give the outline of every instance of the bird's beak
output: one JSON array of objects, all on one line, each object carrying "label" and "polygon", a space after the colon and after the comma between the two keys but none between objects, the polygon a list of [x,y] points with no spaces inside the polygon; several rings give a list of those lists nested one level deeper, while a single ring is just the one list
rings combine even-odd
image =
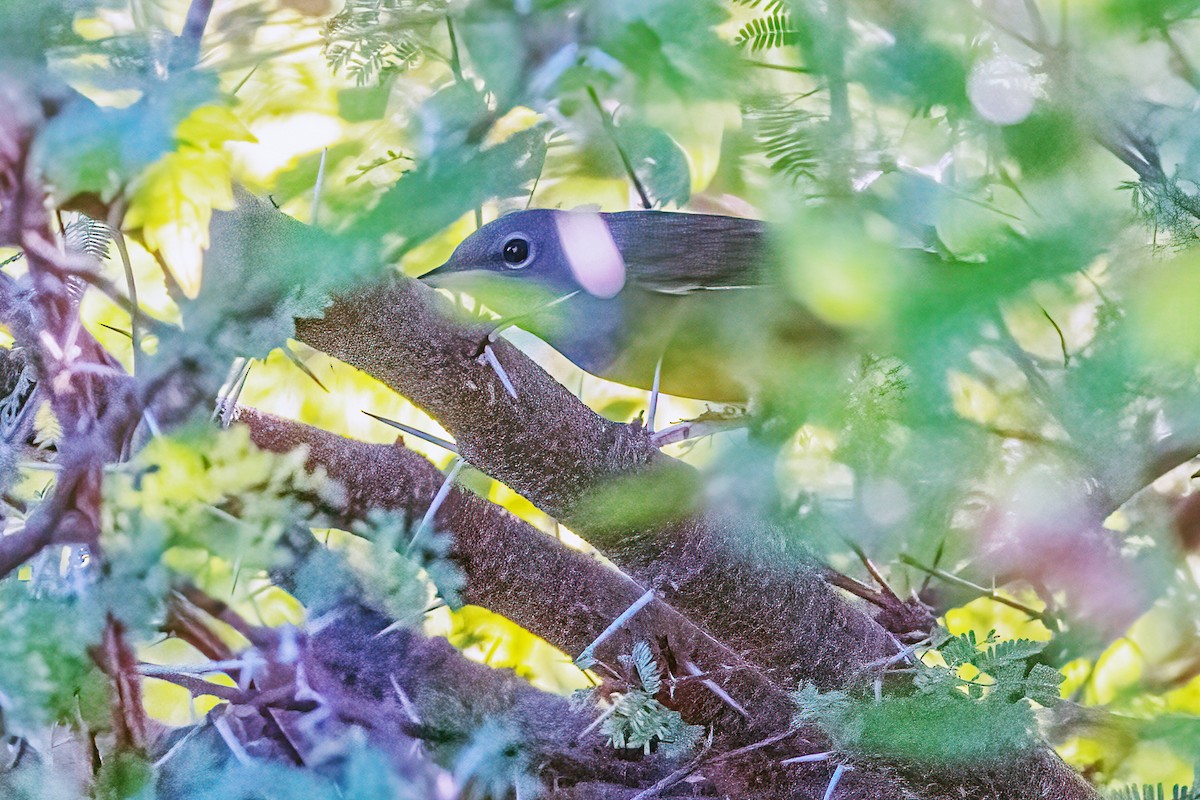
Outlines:
[{"label": "bird's beak", "polygon": [[512,317],[521,315],[552,300],[554,296],[546,297],[547,290],[533,281],[513,280],[511,275],[462,262],[449,261],[420,276],[419,280],[432,288],[465,294],[503,317]]},{"label": "bird's beak", "polygon": [[448,261],[432,270],[421,275],[419,279],[424,282],[434,287],[442,285],[444,278],[447,276],[461,271],[461,269],[456,269],[456,265],[452,262]]},{"label": "bird's beak", "polygon": [[462,292],[474,296],[480,291],[485,290],[497,278],[489,270],[453,261],[447,262],[419,276],[419,280],[434,289],[445,289],[455,292]]}]

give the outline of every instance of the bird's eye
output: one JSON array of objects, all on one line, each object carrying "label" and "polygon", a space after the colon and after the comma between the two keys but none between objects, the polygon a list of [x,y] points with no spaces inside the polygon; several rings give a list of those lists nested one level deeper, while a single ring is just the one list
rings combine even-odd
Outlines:
[{"label": "bird's eye", "polygon": [[502,250],[502,257],[507,266],[511,268],[520,268],[526,266],[530,256],[530,245],[527,239],[520,236],[514,236],[505,241]]}]

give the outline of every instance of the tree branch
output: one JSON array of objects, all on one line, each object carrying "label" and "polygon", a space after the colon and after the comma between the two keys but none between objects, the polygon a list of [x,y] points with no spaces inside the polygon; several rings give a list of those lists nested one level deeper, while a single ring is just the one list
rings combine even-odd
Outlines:
[{"label": "tree branch", "polygon": [[[699,475],[656,451],[642,427],[603,421],[514,348],[498,341],[496,351],[517,390],[517,399],[509,396],[490,369],[474,360],[485,332],[481,326],[453,323],[444,302],[416,282],[395,279],[337,299],[321,320],[297,320],[297,336],[307,343],[368,372],[428,411],[454,436],[462,455],[479,468],[517,490],[589,540],[642,585],[660,587],[670,603],[761,668],[778,671],[785,682],[809,680],[820,686],[843,686],[871,662],[894,653],[898,646],[870,618],[835,594],[804,559],[787,547],[794,537],[761,520],[697,508],[694,504]],[[951,797],[955,786],[996,784],[1015,796],[1034,784],[1061,798],[1094,797],[1094,792],[1049,750],[1038,750],[1006,767],[1005,777],[973,772],[931,778]],[[630,506],[661,507],[665,485],[685,496],[666,517],[628,518]],[[597,487],[619,487],[616,503],[595,503]]]},{"label": "tree branch", "polygon": [[[640,585],[581,552],[573,550],[493,504],[466,491],[453,489],[437,513],[437,528],[456,534],[451,556],[464,570],[467,580],[463,599],[505,616],[568,653],[577,654],[645,591]],[[713,749],[721,753],[791,730],[792,709],[788,686],[779,684],[661,600],[654,602],[626,623],[619,633],[596,648],[601,662],[614,663],[638,641],[650,642],[660,663],[671,665],[693,664],[708,672],[721,689],[750,711],[749,718],[743,717],[699,681],[678,682],[672,698],[664,700],[690,723],[713,727],[718,735]],[[283,453],[302,445],[308,448],[307,468],[319,468],[346,490],[346,505],[341,509],[330,509],[338,523],[347,526],[375,508],[406,512],[410,518],[422,517],[444,476],[426,458],[401,446],[363,443],[244,407],[237,410],[237,421],[248,425],[255,444],[265,449]],[[818,730],[807,728],[797,731],[788,749],[759,754],[759,761],[704,771],[707,776],[726,788],[735,780],[745,793],[744,775],[757,773],[786,755],[823,749],[829,746]],[[781,793],[787,787],[819,794],[830,778],[820,764],[806,771],[786,772],[774,778]],[[902,788],[864,768],[848,785],[864,791],[875,781],[895,793]]]}]

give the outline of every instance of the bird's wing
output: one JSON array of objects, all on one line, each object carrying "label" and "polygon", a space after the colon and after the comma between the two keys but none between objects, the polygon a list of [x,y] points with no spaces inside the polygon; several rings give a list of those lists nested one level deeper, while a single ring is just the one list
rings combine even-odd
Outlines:
[{"label": "bird's wing", "polygon": [[705,291],[734,290],[759,287],[770,284],[766,224],[757,220],[723,216],[653,211],[632,211],[604,215],[616,244],[625,258],[628,282],[642,289],[658,293],[679,295]]}]

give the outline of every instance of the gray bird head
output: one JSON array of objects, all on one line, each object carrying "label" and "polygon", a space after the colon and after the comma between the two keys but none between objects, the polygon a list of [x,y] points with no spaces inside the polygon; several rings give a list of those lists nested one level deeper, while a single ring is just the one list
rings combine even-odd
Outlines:
[{"label": "gray bird head", "polygon": [[498,287],[511,294],[514,287],[520,287],[538,303],[579,290],[603,300],[615,296],[625,284],[625,263],[603,216],[599,213],[540,209],[511,213],[483,226],[461,243],[446,263],[421,277],[431,285],[465,289],[472,294],[493,294]]}]

